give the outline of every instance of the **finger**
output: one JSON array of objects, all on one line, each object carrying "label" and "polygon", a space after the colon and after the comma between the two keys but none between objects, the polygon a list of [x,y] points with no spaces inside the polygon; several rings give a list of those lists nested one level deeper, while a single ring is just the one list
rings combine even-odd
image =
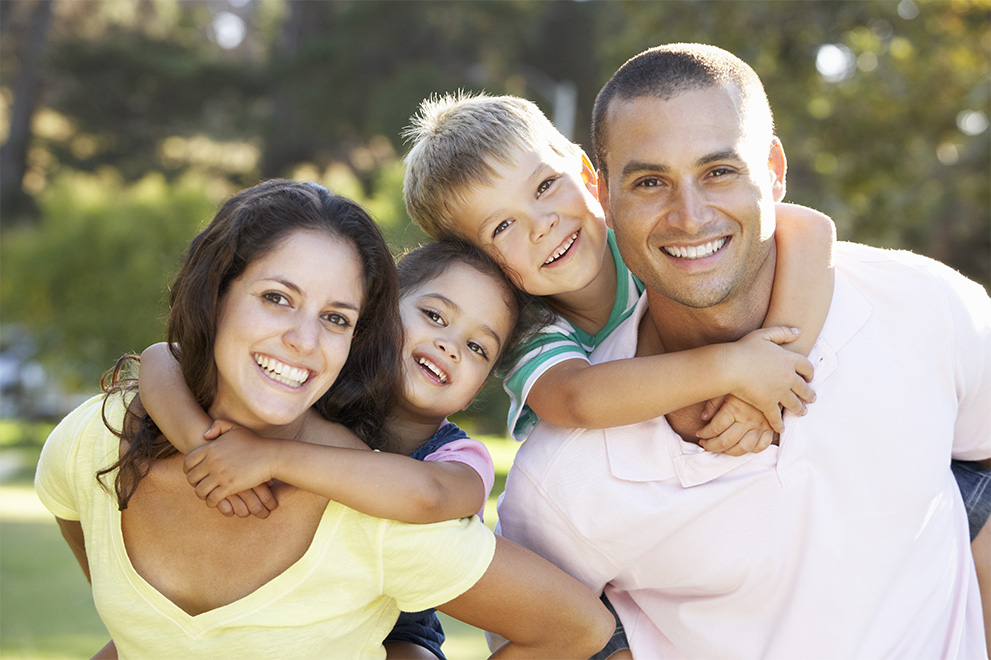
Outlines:
[{"label": "finger", "polygon": [[721,407],[719,411],[715,414],[710,422],[696,433],[697,437],[704,439],[711,439],[725,432],[735,421],[733,414],[725,407]]},{"label": "finger", "polygon": [[792,389],[793,393],[805,403],[810,404],[816,400],[816,396],[815,392],[808,383],[803,383]]},{"label": "finger", "polygon": [[211,425],[203,435],[204,439],[209,440],[213,440],[220,436],[224,431],[219,421],[220,420],[214,420]]},{"label": "finger", "polygon": [[717,398],[706,401],[701,417],[704,420],[709,420],[719,409],[725,397],[719,397]]},{"label": "finger", "polygon": [[254,490],[247,490],[241,492],[237,495],[245,504],[250,514],[260,518],[266,518],[269,514],[269,510],[262,502]]},{"label": "finger", "polygon": [[774,437],[774,431],[766,430],[760,434],[760,438],[757,444],[752,451],[755,453],[760,453],[767,449],[773,441]]},{"label": "finger", "polygon": [[700,445],[707,451],[712,452],[722,452],[737,444],[743,436],[747,429],[742,424],[733,424],[724,432],[712,439],[700,441]]},{"label": "finger", "polygon": [[[798,416],[802,416],[806,414],[807,408],[804,402],[793,392],[789,391],[783,398],[781,404],[788,410]],[[775,431],[779,432],[783,432],[783,425],[779,411],[778,418],[779,424],[776,426],[770,418],[768,420]]]},{"label": "finger", "polygon": [[758,443],[760,438],[760,432],[756,429],[749,429],[743,436],[738,443],[733,446],[728,448],[724,453],[733,456],[739,456],[751,452]]},{"label": "finger", "polygon": [[185,457],[183,464],[183,470],[187,475],[198,465],[199,465],[205,455],[198,451],[194,451]]},{"label": "finger", "polygon": [[773,326],[768,328],[764,328],[759,331],[761,336],[765,339],[779,345],[797,340],[801,334],[801,329],[784,326]]},{"label": "finger", "polygon": [[251,514],[244,502],[238,495],[230,495],[227,499],[232,505],[235,515],[240,518],[248,518]]},{"label": "finger", "polygon": [[219,512],[226,517],[232,517],[234,514],[234,510],[230,502],[226,498],[218,503],[217,507],[216,507]]},{"label": "finger", "polygon": [[211,492],[217,487],[216,483],[207,476],[195,484],[194,490],[198,498],[206,501]]},{"label": "finger", "polygon": [[274,511],[278,506],[278,502],[272,490],[268,484],[262,484],[252,489],[263,505],[268,511]]},{"label": "finger", "polygon": [[[760,411],[764,416],[770,427],[775,431],[780,432],[784,430],[781,410],[776,403],[772,406],[761,408]],[[784,397],[788,402],[798,401],[797,397],[795,397],[793,393],[789,391]]]},{"label": "finger", "polygon": [[810,361],[804,357],[797,361],[795,371],[800,375],[801,375],[806,382],[811,382],[814,376],[814,367]]}]

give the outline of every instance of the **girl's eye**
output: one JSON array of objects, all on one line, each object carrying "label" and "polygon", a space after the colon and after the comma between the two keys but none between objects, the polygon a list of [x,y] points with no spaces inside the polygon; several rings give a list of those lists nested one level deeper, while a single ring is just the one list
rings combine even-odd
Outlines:
[{"label": "girl's eye", "polygon": [[509,220],[502,220],[494,229],[492,235],[494,237],[509,227],[513,222]]},{"label": "girl's eye", "polygon": [[348,329],[351,325],[351,321],[347,316],[337,313],[329,313],[323,317],[330,323],[342,329]]},{"label": "girl's eye", "polygon": [[555,180],[554,178],[550,178],[543,181],[538,185],[537,192],[538,197],[549,189]]},{"label": "girl's eye", "polygon": [[266,292],[261,295],[263,299],[273,304],[282,306],[289,305],[289,301],[283,293],[275,292]]},{"label": "girl's eye", "polygon": [[441,326],[445,325],[443,317],[436,311],[432,309],[428,308],[424,308],[420,310],[429,320]]},{"label": "girl's eye", "polygon": [[484,347],[476,342],[470,341],[467,343],[467,347],[472,351],[478,354],[486,360],[488,360],[488,355]]}]

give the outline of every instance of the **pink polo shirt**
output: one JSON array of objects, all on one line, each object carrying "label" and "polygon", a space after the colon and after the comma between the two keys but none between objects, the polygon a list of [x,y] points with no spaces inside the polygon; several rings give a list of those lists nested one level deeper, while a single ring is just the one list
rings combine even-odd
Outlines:
[{"label": "pink polo shirt", "polygon": [[[779,447],[739,457],[707,453],[677,436],[663,419],[607,430],[565,429],[541,422],[520,449],[499,506],[499,532],[551,560],[595,590],[605,589],[625,626],[635,658],[986,658],[981,609],[962,499],[949,468],[951,457],[971,460],[991,457],[991,303],[983,288],[935,262],[908,253],[839,244],[835,295],[826,325],[812,354],[817,398],[804,418],[788,416]],[[644,297],[632,317],[592,355],[593,363],[635,355],[638,324],[647,307]]]}]

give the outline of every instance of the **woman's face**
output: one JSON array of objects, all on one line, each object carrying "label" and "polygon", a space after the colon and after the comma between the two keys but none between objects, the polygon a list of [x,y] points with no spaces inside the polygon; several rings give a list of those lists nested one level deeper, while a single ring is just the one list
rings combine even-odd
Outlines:
[{"label": "woman's face", "polygon": [[217,394],[209,412],[216,418],[224,418],[257,431],[296,423],[333,384],[348,356],[354,329],[363,303],[362,267],[356,249],[349,243],[319,230],[294,231],[253,262],[231,285],[221,302],[214,354],[218,373]]}]

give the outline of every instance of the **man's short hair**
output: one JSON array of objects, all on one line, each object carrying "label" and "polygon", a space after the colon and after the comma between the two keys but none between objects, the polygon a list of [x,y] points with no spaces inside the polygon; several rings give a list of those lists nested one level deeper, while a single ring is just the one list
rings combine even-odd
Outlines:
[{"label": "man's short hair", "polygon": [[454,215],[464,206],[467,193],[474,187],[492,183],[495,173],[490,163],[491,158],[511,166],[516,150],[549,146],[562,155],[579,154],[579,148],[561,134],[533,102],[515,96],[492,96],[460,92],[426,98],[402,134],[412,145],[405,159],[406,169],[403,194],[408,214],[427,234],[436,239],[459,237],[453,221]]},{"label": "man's short hair", "polygon": [[764,88],[756,72],[738,57],[718,47],[702,44],[677,43],[658,46],[647,50],[635,56],[622,65],[599,92],[593,107],[593,146],[598,168],[605,173],[607,152],[606,119],[610,104],[616,99],[629,100],[647,97],[669,100],[687,91],[717,87],[730,87],[739,92],[744,122],[754,131],[766,131],[769,137],[773,134],[773,119]]}]

